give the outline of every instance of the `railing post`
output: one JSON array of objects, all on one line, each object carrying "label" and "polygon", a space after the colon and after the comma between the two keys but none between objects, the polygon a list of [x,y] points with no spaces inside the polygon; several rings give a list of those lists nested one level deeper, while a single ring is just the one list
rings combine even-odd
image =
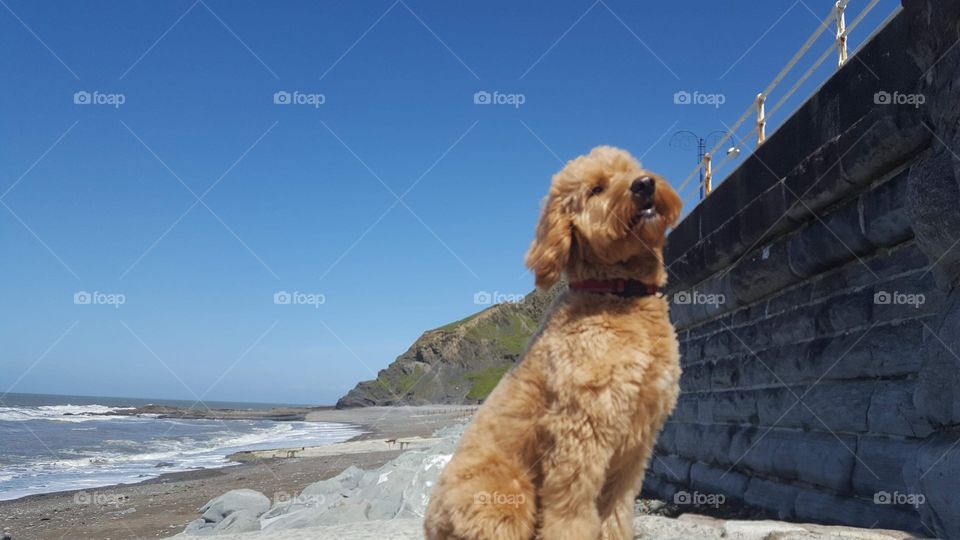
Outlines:
[{"label": "railing post", "polygon": [[704,189],[705,197],[710,195],[712,191],[712,157],[709,152],[704,154],[704,166],[705,170],[704,181]]},{"label": "railing post", "polygon": [[842,67],[848,59],[847,39],[845,21],[845,9],[849,0],[838,0],[836,3],[836,26],[837,24],[836,38],[839,57],[838,67]]},{"label": "railing post", "polygon": [[758,145],[762,144],[765,140],[766,137],[765,132],[766,121],[765,110],[765,103],[766,97],[763,93],[759,93],[756,98],[757,116],[757,125]]}]

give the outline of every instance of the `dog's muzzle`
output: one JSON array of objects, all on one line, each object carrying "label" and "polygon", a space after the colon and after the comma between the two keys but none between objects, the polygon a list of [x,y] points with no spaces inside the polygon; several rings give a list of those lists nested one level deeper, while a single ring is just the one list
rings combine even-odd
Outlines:
[{"label": "dog's muzzle", "polygon": [[648,176],[642,176],[632,181],[630,188],[631,193],[636,202],[639,209],[638,216],[646,218],[655,216],[654,202],[654,198],[656,186],[654,179]]}]

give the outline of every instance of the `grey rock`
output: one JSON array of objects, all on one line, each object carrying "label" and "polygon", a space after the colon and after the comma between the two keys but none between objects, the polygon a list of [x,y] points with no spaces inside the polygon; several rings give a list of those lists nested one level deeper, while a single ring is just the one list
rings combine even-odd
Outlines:
[{"label": "grey rock", "polygon": [[435,484],[443,467],[451,457],[465,426],[459,425],[440,430],[435,434],[442,439],[433,445],[408,451],[376,470],[366,471],[351,467],[332,478],[309,485],[294,500],[275,505],[261,517],[262,530],[275,531],[361,522],[375,520],[391,520],[425,516],[430,490]]},{"label": "grey rock", "polygon": [[239,533],[257,531],[261,530],[260,522],[256,513],[248,510],[241,510],[232,513],[227,516],[214,527],[214,534],[233,533]]},{"label": "grey rock", "polygon": [[184,536],[211,536],[214,532],[215,524],[209,522],[202,518],[200,518],[190,522],[186,527],[182,534]]},{"label": "grey rock", "polygon": [[267,511],[271,505],[269,498],[259,492],[249,489],[240,489],[230,491],[210,501],[200,509],[203,519],[210,523],[218,523],[234,512],[245,511],[258,516]]}]

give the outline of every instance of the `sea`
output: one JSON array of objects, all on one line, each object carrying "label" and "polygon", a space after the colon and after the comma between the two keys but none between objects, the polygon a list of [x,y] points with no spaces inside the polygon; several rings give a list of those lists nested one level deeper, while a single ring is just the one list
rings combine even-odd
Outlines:
[{"label": "sea", "polygon": [[[325,445],[344,441],[362,433],[357,426],[335,423],[252,420],[191,420],[109,414],[150,404],[186,408],[195,405],[190,401],[8,393],[0,398],[0,500],[8,500],[36,494],[140,482],[166,473],[236,465],[226,457],[238,451]],[[204,402],[209,408],[220,409],[259,410],[291,405],[254,403]]]}]

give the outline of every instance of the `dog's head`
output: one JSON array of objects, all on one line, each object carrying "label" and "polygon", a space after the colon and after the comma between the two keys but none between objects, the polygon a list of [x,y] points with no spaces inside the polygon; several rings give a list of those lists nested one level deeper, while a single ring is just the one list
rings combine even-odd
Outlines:
[{"label": "dog's head", "polygon": [[564,169],[555,175],[536,230],[536,237],[527,256],[527,265],[534,272],[537,286],[542,289],[549,288],[565,274],[568,280],[626,278],[664,285],[666,280],[662,260],[662,251],[667,229],[675,224],[681,214],[682,202],[679,196],[662,177],[645,169],[626,151],[608,146],[598,146],[586,155],[569,162]]}]

